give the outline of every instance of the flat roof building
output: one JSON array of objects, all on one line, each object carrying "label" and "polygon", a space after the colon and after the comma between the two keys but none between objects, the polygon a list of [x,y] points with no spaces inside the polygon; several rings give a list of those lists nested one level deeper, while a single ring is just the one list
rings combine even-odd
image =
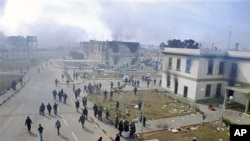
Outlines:
[{"label": "flat roof building", "polygon": [[[198,49],[176,48],[164,48],[163,52],[164,56],[163,70],[162,77],[162,87],[168,91],[175,96],[177,96],[183,100],[196,102],[196,101],[213,98],[217,98],[226,96],[227,99],[230,95],[234,97],[234,101],[246,106],[245,112],[247,113],[249,109],[250,94],[250,79],[249,75],[250,69],[250,52],[230,51],[225,51],[214,49]],[[243,91],[243,89],[248,89],[249,91]]]}]

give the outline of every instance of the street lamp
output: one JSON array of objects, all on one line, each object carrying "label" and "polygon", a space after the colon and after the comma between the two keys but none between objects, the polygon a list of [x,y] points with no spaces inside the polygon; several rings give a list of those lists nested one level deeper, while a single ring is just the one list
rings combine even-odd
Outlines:
[{"label": "street lamp", "polygon": [[221,123],[223,120],[224,112],[226,107],[226,103],[230,103],[233,99],[233,96],[229,96],[229,98],[225,98],[227,97],[225,95],[224,100],[222,107],[221,119]]}]

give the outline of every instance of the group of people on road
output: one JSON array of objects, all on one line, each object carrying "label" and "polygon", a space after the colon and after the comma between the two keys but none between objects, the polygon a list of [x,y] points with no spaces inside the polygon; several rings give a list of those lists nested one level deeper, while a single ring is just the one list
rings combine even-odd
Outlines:
[{"label": "group of people on road", "polygon": [[54,100],[57,100],[57,95],[58,97],[59,102],[62,102],[62,98],[63,99],[63,103],[65,103],[65,105],[68,97],[68,96],[64,90],[62,89],[57,92],[55,89],[52,91],[52,93]]},{"label": "group of people on road", "polygon": [[[43,102],[42,102],[39,108],[39,113],[44,116],[45,114],[45,106]],[[54,115],[57,115],[57,112],[58,104],[55,102],[53,106]],[[48,103],[46,107],[47,107],[48,114],[51,115],[52,107],[50,103]]]},{"label": "group of people on road", "polygon": [[[25,121],[25,125],[27,128],[29,133],[31,133],[31,124],[33,123],[29,116],[28,115]],[[42,125],[40,124],[39,123],[37,130],[39,134],[40,141],[43,141],[43,133],[44,129]],[[56,120],[55,125],[56,130],[57,128],[57,133],[59,137],[60,134],[61,122],[58,120]]]}]

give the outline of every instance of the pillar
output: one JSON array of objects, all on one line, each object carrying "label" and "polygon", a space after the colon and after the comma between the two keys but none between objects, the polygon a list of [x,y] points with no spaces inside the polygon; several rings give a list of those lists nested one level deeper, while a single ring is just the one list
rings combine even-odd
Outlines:
[{"label": "pillar", "polygon": [[247,96],[245,108],[245,112],[243,113],[248,114],[250,101],[250,94],[247,94]]},{"label": "pillar", "polygon": [[227,106],[228,93],[228,90],[226,90],[224,95],[224,99],[223,104],[225,110]]}]

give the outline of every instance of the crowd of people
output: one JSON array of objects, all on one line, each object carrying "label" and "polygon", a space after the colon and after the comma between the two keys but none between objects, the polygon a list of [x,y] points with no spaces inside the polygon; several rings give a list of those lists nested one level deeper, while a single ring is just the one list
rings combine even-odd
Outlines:
[{"label": "crowd of people", "polygon": [[[133,138],[135,136],[136,130],[136,122],[133,121],[129,122],[126,120],[120,120],[119,106],[119,102],[117,99],[115,107],[117,112],[115,119],[115,127],[118,131],[118,133],[115,138],[115,141],[120,141],[120,136]],[[81,96],[81,92],[82,92],[81,88],[76,88],[75,84],[72,84],[73,90],[72,94],[73,93],[75,97],[75,104],[76,110],[80,113],[79,122],[80,123],[81,123],[82,128],[85,128],[85,121],[88,120],[88,114],[87,101],[88,101],[86,96]],[[52,95],[54,100],[54,104],[47,103],[46,107],[43,102],[42,102],[39,108],[39,112],[43,117],[45,114],[45,110],[47,107],[48,115],[52,115],[51,114],[52,109],[54,111],[54,115],[57,116],[58,108],[58,102],[66,104],[67,102],[68,94],[62,89],[58,90],[58,92],[55,88],[52,92]],[[88,94],[94,94],[103,91],[104,99],[105,100],[107,100],[108,95],[108,91],[106,90],[102,90],[102,83],[100,82],[97,83],[95,82],[91,83],[90,83],[83,85],[83,93]],[[96,117],[98,121],[103,121],[103,113],[104,113],[107,120],[111,120],[110,117],[110,108],[108,107],[104,107],[100,105],[94,104],[92,108],[93,108],[94,117]],[[133,91],[136,96],[137,91],[140,86],[140,80],[132,79],[129,80],[125,81],[124,82],[125,85],[129,85],[133,87]],[[115,89],[114,84],[111,80],[110,87],[110,89],[109,93],[111,102],[113,100],[112,98],[114,93],[116,89],[122,88],[121,83],[119,80],[117,83],[117,88],[116,87]],[[29,116],[28,116],[25,122],[25,126],[27,126],[28,131],[31,132],[31,126],[32,122]],[[43,140],[43,131],[44,129],[40,123],[37,130],[38,130],[40,138],[41,141]],[[61,122],[58,120],[55,121],[55,126],[57,130],[57,134],[60,135]],[[146,119],[144,115],[142,117],[142,114],[139,121],[142,122],[142,123],[145,128],[146,124]],[[58,87],[59,80],[55,79],[55,86]],[[78,73],[74,73],[74,79],[78,79]],[[80,105],[80,100],[82,103],[83,108],[81,110]],[[141,109],[141,103],[139,104],[138,102],[139,110]],[[102,137],[101,136],[98,140],[98,141],[102,141]],[[153,81],[154,85],[156,84],[156,80]],[[62,82],[64,78],[64,75],[62,75]]]}]

